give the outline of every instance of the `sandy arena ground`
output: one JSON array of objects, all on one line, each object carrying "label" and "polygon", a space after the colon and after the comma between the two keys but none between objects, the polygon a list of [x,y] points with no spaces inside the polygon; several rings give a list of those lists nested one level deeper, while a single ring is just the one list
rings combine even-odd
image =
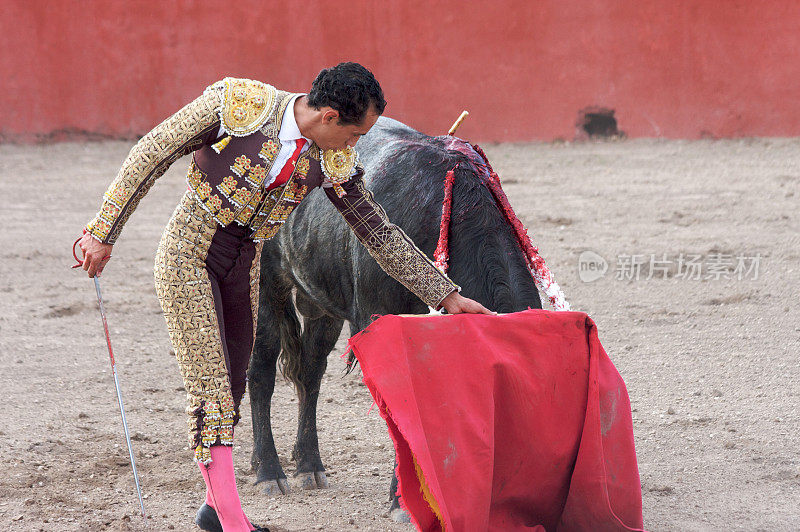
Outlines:
[{"label": "sandy arena ground", "polygon": [[[575,144],[525,144],[485,146],[510,198],[575,309],[588,312],[597,323],[604,346],[628,384],[642,484],[645,524],[651,530],[800,530],[800,398],[798,276],[800,269],[800,138],[694,142],[645,140]],[[70,270],[72,241],[99,205],[99,199],[131,146],[127,141],[0,147],[0,220],[3,252],[0,285],[0,384],[7,406],[0,418],[0,530],[194,530],[193,516],[203,494],[203,482],[185,447],[182,385],[153,289],[152,258],[161,232],[183,190],[187,158],[178,162],[155,186],[126,227],[101,283],[150,520],[147,527],[139,516],[93,286],[81,271]],[[252,439],[247,402],[235,454],[243,503],[252,520],[278,530],[410,530],[412,526],[395,524],[385,515],[393,450],[378,411],[366,414],[372,401],[358,374],[343,376],[342,339],[331,358],[320,401],[320,442],[332,487],[274,498],[263,496],[248,470]],[[279,382],[273,415],[277,443],[289,475],[295,470],[289,459],[296,424],[296,401],[288,384]],[[579,256],[588,249],[606,260],[609,268],[601,279],[586,283],[579,277]],[[679,254],[701,265],[701,280],[678,275]],[[627,266],[631,255],[644,256],[639,280]],[[656,272],[648,280],[652,253]],[[739,255],[746,270],[735,272]]]}]

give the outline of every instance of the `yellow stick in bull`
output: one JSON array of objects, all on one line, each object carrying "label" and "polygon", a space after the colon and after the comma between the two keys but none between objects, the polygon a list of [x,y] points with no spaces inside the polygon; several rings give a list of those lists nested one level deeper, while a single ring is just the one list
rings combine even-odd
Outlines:
[{"label": "yellow stick in bull", "polygon": [[469,114],[468,111],[464,110],[448,131],[447,135],[454,135],[456,131],[463,121]]}]

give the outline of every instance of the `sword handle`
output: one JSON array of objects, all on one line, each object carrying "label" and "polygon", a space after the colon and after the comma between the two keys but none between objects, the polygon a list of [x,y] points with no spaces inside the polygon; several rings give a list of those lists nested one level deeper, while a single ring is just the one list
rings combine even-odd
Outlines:
[{"label": "sword handle", "polygon": [[[78,245],[87,231],[84,228],[82,236],[77,238],[74,242],[72,248],[72,254],[76,261],[75,265],[71,266],[71,268],[75,268],[82,267],[85,259],[78,257],[76,249]],[[102,259],[104,261],[112,257],[111,253]],[[83,257],[83,253],[81,249],[82,255]],[[99,275],[99,272],[96,274]]]},{"label": "sword handle", "polygon": [[75,268],[82,267],[83,265],[83,259],[79,258],[77,254],[76,249],[79,243],[82,238],[82,236],[77,238],[73,244],[72,249],[72,253],[77,263],[70,268]]}]

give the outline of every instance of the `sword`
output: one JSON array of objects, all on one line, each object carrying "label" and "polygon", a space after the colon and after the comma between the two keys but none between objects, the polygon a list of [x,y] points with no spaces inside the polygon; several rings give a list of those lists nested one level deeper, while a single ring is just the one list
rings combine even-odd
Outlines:
[{"label": "sword", "polygon": [[[100,310],[112,371],[119,406],[131,464],[139,500],[141,513],[144,518],[146,517],[142,494],[128,427],[125,412],[122,396],[115,364],[114,356],[109,333],[99,281],[99,274],[96,274],[93,278]],[[73,245],[73,255],[78,263],[72,267],[75,268],[83,265],[83,261],[77,257],[76,247],[81,238],[78,238]]]}]

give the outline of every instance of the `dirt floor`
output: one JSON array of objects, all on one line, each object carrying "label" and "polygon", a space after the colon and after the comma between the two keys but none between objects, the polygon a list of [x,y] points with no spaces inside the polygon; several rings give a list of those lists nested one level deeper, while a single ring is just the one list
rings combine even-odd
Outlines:
[{"label": "dirt floor", "polygon": [[[627,383],[632,405],[646,525],[649,530],[800,530],[800,316],[797,300],[800,265],[800,139],[750,139],[727,141],[631,141],[572,144],[485,145],[512,202],[575,309],[588,312],[598,325],[601,340]],[[193,530],[193,515],[201,500],[203,482],[185,447],[182,385],[153,288],[152,262],[159,235],[182,192],[187,160],[181,160],[159,181],[128,224],[101,281],[150,524],[140,519],[93,287],[82,271],[70,270],[72,242],[99,205],[99,199],[131,146],[127,141],[26,146],[0,145],[0,216],[2,247],[0,288],[0,387],[9,403],[0,417],[0,530]],[[245,404],[235,455],[244,505],[252,520],[278,530],[409,530],[413,527],[394,523],[385,515],[393,450],[384,425],[357,373],[343,376],[342,339],[331,358],[320,401],[320,442],[331,485],[329,490],[303,491],[296,487],[287,497],[265,497],[248,470],[251,445],[249,405]],[[296,424],[296,401],[289,386],[279,381],[273,412],[277,443],[288,474],[295,469],[289,458]]]}]

